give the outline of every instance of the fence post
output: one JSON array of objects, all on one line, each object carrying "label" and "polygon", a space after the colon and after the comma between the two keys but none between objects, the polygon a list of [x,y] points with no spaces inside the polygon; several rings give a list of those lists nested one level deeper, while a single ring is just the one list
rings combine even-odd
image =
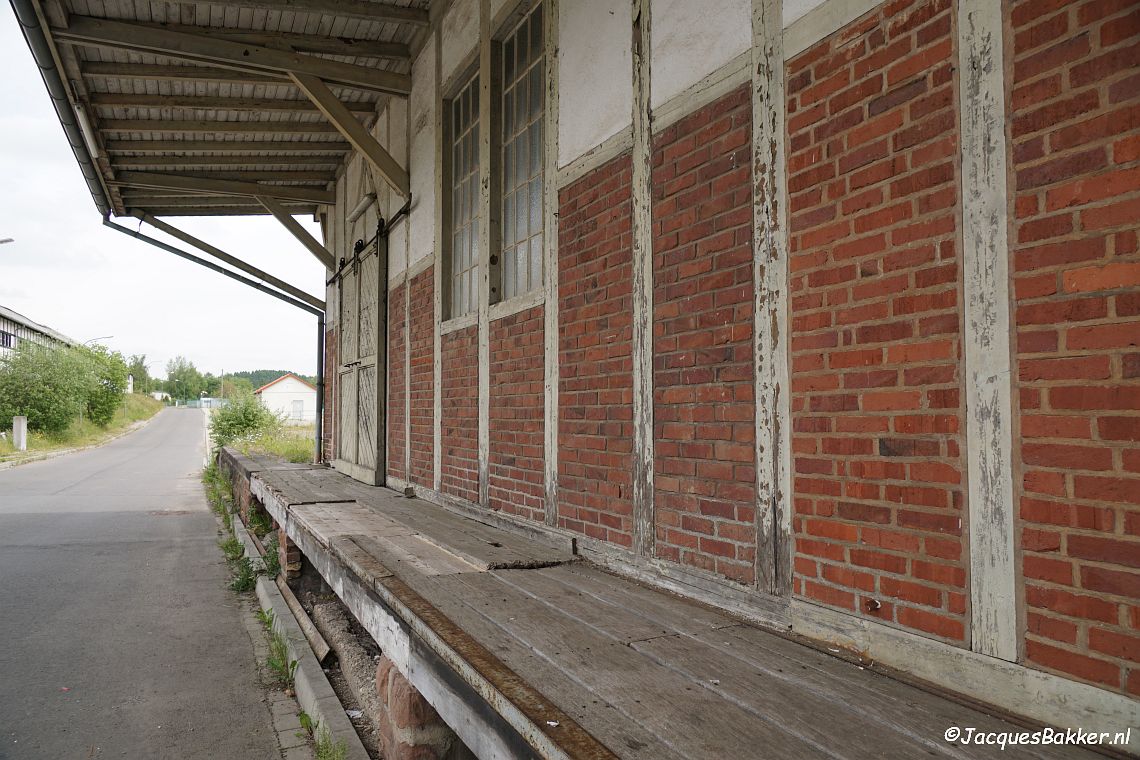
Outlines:
[{"label": "fence post", "polygon": [[15,416],[13,419],[13,443],[17,451],[26,451],[27,447],[27,416]]}]

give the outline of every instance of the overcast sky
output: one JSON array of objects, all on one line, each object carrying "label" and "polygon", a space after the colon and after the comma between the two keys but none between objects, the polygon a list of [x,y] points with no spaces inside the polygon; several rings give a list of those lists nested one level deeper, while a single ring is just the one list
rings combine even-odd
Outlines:
[{"label": "overcast sky", "polygon": [[[152,375],[164,376],[167,360],[184,354],[204,372],[283,368],[313,375],[316,365],[316,317],[241,284],[103,226],[101,219],[66,140],[40,76],[8,3],[0,6],[0,173],[0,239],[12,237],[16,242],[0,245],[0,304],[80,341],[111,335],[100,342],[125,354],[146,354]],[[260,217],[167,218],[170,223],[262,269],[323,298],[323,268],[275,219]],[[145,225],[143,232],[186,249],[184,245]],[[309,217],[300,219],[320,239],[319,227]],[[121,225],[138,228],[138,219],[122,219]]]}]

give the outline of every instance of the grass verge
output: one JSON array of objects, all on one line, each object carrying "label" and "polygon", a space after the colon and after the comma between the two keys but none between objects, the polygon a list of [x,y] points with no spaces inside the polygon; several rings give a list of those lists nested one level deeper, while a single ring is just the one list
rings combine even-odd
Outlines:
[{"label": "grass verge", "polygon": [[60,450],[98,445],[121,433],[132,424],[152,417],[165,406],[161,402],[140,394],[126,394],[124,402],[115,413],[110,423],[103,428],[87,419],[77,420],[60,436],[52,436],[37,432],[29,432],[27,450],[23,452],[16,451],[10,436],[0,440],[0,462],[15,461]]},{"label": "grass verge", "polygon": [[307,427],[292,427],[283,425],[260,431],[247,437],[237,439],[232,443],[243,455],[258,454],[275,456],[293,463],[308,463],[315,460],[315,428],[311,426]]}]

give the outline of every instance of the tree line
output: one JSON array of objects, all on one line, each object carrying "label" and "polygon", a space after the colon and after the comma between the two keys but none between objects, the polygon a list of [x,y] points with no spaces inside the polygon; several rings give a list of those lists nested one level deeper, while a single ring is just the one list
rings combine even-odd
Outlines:
[{"label": "tree line", "polygon": [[[137,392],[166,392],[172,399],[186,400],[195,399],[202,396],[232,398],[251,394],[254,390],[291,371],[265,369],[231,372],[227,372],[222,376],[200,371],[192,361],[183,356],[175,357],[166,364],[166,379],[152,377],[147,366],[146,355],[132,355],[127,365],[134,378],[134,387]],[[315,384],[315,377],[300,376]]]}]

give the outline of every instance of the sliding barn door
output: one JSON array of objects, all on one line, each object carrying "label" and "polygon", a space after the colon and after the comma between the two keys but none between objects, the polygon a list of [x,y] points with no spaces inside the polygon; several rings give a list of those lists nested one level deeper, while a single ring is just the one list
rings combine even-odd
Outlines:
[{"label": "sliding barn door", "polygon": [[339,428],[338,449],[334,467],[356,479],[372,485],[384,484],[385,430],[383,379],[386,369],[386,327],[387,301],[386,240],[379,238],[347,262],[339,278],[340,314],[338,369],[339,391],[337,395]]}]

